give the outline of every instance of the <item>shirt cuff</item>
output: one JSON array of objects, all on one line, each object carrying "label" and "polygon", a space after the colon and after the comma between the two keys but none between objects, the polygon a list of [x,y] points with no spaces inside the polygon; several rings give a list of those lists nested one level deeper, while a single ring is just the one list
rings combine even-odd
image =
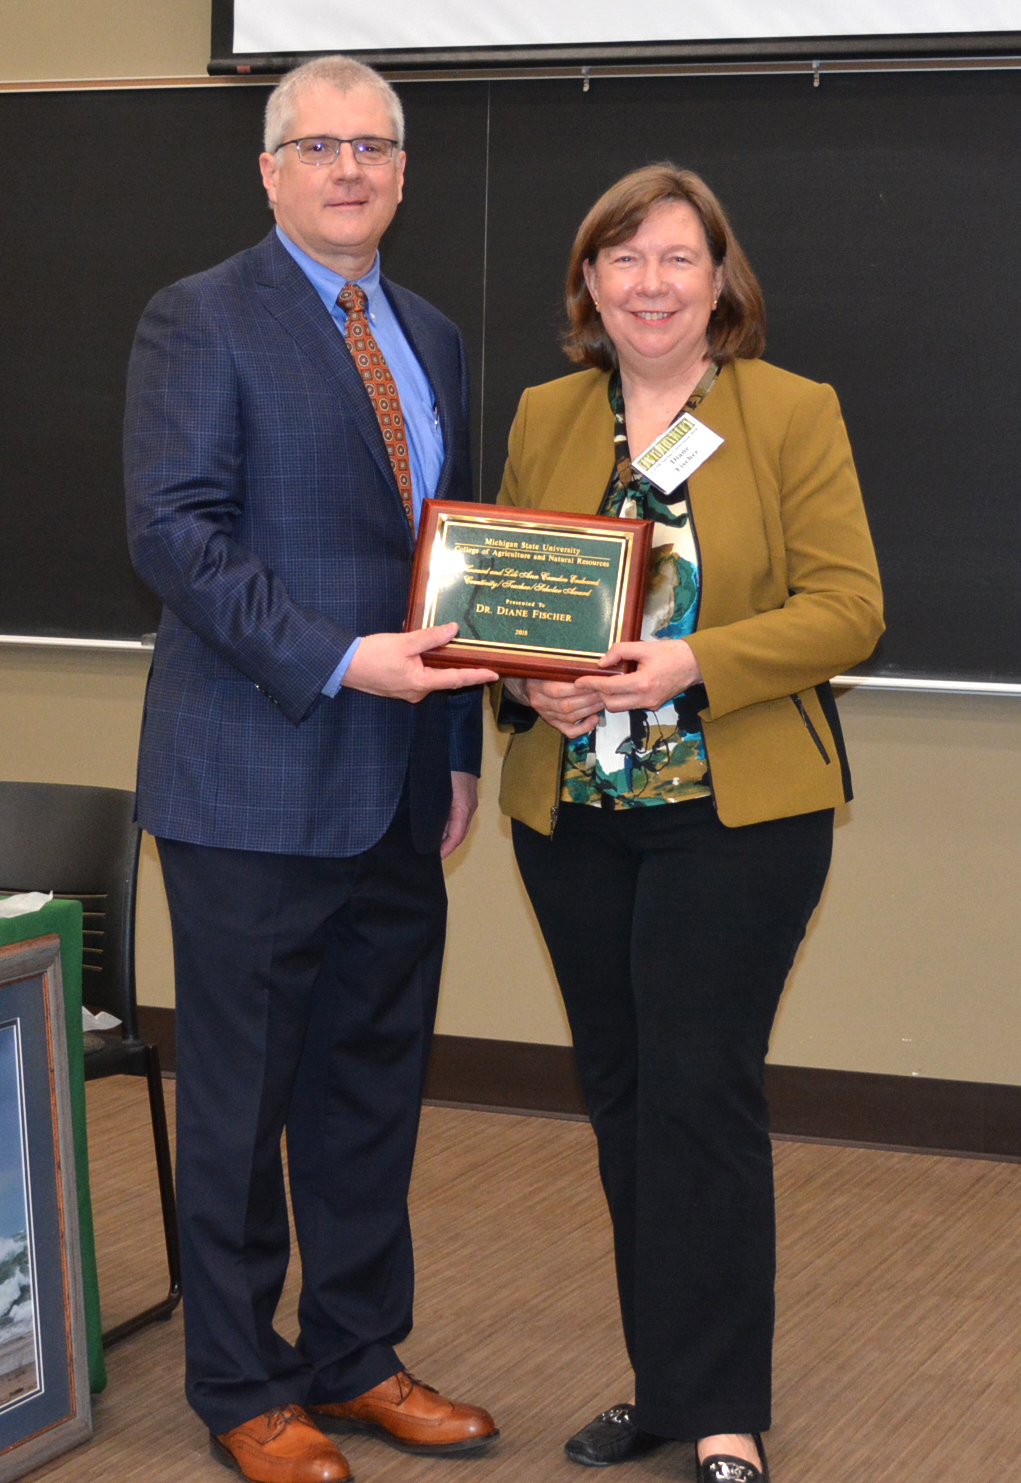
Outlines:
[{"label": "shirt cuff", "polygon": [[334,698],[337,694],[342,685],[343,680],[350,663],[361,641],[360,637],[355,639],[346,651],[341,660],[322,689],[322,693],[330,698]]}]

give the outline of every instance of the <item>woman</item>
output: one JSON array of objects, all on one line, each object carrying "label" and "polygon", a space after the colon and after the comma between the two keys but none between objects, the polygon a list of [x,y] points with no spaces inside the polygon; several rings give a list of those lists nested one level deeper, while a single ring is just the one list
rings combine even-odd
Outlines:
[{"label": "woman", "polygon": [[[656,523],[642,640],[613,646],[603,664],[633,660],[634,672],[561,682],[507,680],[494,696],[501,724],[514,731],[505,763],[500,804],[511,817],[516,856],[565,1000],[612,1220],[623,1329],[636,1380],[636,1399],[605,1412],[567,1442],[568,1456],[589,1466],[629,1460],[670,1437],[697,1443],[700,1483],[768,1478],[760,1433],[769,1427],[775,1245],[771,1153],[763,1079],[769,1035],[782,988],[828,873],[834,806],[850,798],[849,776],[829,678],[868,656],[882,630],[879,580],[848,442],[833,390],[765,364],[762,294],[717,200],[698,176],[661,163],[625,176],[595,204],[578,231],[567,276],[568,354],[588,369],[524,392],[512,430],[500,500],[518,505],[650,518]],[[678,488],[655,470],[663,489],[636,473],[632,463],[684,410],[723,439]]]}]

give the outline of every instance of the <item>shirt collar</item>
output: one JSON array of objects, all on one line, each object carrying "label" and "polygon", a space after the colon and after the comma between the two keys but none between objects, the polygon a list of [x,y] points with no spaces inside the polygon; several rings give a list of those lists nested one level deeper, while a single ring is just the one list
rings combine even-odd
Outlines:
[{"label": "shirt collar", "polygon": [[[276,232],[282,245],[310,280],[326,306],[332,313],[337,305],[337,297],[347,281],[344,277],[314,259],[306,253],[277,225]],[[365,291],[369,310],[373,307],[375,295],[379,292],[380,271],[380,260],[378,250],[368,272],[355,282]]]}]

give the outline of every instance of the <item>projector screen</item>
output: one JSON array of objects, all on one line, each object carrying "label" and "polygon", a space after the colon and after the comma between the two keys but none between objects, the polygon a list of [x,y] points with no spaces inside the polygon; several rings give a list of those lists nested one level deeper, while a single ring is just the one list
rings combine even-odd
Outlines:
[{"label": "projector screen", "polygon": [[625,8],[611,0],[479,0],[391,0],[386,6],[368,7],[345,0],[213,0],[213,70],[271,70],[270,64],[332,50],[367,54],[382,66],[449,65],[475,66],[615,59],[633,61],[691,57],[873,55],[1000,55],[1021,49],[1021,0],[782,0],[673,0],[634,0]]}]

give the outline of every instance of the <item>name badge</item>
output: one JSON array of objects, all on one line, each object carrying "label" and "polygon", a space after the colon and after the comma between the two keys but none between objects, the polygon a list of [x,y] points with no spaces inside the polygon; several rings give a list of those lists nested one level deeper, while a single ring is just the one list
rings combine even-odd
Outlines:
[{"label": "name badge", "polygon": [[664,434],[632,461],[632,467],[646,478],[665,494],[671,493],[717,450],[725,440],[689,413],[683,413]]}]

